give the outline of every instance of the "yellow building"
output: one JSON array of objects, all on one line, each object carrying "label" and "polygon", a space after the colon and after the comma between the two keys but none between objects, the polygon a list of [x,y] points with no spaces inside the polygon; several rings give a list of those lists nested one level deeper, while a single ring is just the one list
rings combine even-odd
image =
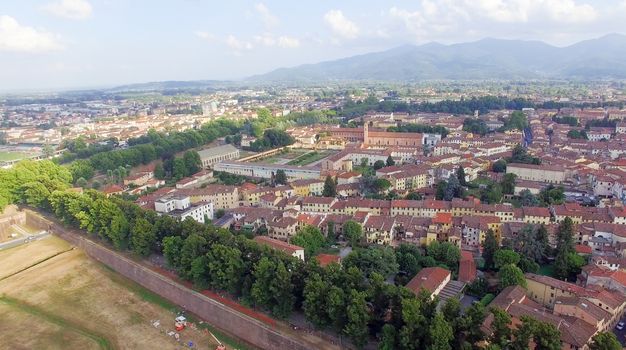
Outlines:
[{"label": "yellow building", "polygon": [[583,295],[587,294],[585,288],[581,287],[577,285],[550,277],[531,273],[527,273],[525,274],[527,285],[527,295],[533,300],[551,309],[553,308],[557,298],[566,297],[574,297],[578,295]]}]

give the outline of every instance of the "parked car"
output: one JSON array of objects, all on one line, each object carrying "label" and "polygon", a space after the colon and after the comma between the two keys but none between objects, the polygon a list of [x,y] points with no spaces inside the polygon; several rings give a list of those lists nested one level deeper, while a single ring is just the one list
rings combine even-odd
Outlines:
[{"label": "parked car", "polygon": [[621,321],[617,324],[616,329],[621,331],[622,330],[625,328],[626,324],[624,321]]}]

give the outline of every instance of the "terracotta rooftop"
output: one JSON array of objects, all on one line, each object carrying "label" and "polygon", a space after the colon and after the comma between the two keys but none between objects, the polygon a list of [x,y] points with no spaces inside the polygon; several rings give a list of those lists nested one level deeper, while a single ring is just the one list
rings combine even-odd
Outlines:
[{"label": "terracotta rooftop", "polygon": [[476,265],[472,253],[463,249],[461,252],[461,258],[459,262],[459,267],[458,280],[467,283],[471,283],[476,277],[477,272],[476,271]]},{"label": "terracotta rooftop", "polygon": [[451,275],[450,271],[446,269],[439,267],[428,267],[422,269],[417,275],[410,280],[406,287],[412,291],[417,294],[422,290],[420,289],[425,289],[432,293]]},{"label": "terracotta rooftop", "polygon": [[294,253],[299,250],[303,250],[304,248],[294,245],[275,239],[265,236],[257,236],[253,238],[257,243],[268,246],[274,249],[282,251],[290,255]]},{"label": "terracotta rooftop", "polygon": [[341,260],[340,256],[336,255],[326,254],[320,254],[315,257],[317,261],[321,267],[325,267],[331,263],[339,263],[342,261]]}]

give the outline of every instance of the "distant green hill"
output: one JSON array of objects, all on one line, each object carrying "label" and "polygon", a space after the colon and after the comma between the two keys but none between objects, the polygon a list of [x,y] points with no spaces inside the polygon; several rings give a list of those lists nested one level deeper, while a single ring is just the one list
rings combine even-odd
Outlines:
[{"label": "distant green hill", "polygon": [[618,34],[611,34],[600,38],[584,41],[565,47],[557,47],[538,41],[487,39],[466,43],[447,45],[432,43],[419,46],[403,46],[385,51],[365,54],[332,61],[303,65],[291,68],[281,68],[265,74],[249,77],[248,82],[302,82],[348,80],[410,81],[448,79],[553,79],[626,79],[626,36]]}]

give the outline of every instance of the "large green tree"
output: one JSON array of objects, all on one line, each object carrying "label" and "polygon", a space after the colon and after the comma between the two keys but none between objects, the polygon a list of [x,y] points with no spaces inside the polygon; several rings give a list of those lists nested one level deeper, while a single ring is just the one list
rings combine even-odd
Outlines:
[{"label": "large green tree", "polygon": [[513,285],[518,285],[526,288],[526,280],[523,272],[520,268],[513,264],[508,264],[499,269],[498,275],[499,281],[499,286],[500,290]]},{"label": "large green tree", "polygon": [[134,223],[131,231],[132,235],[132,248],[135,253],[142,256],[148,256],[155,247],[157,240],[156,234],[152,224],[143,218],[138,218]]},{"label": "large green tree", "polygon": [[349,296],[348,302],[346,307],[347,323],[344,328],[343,331],[351,340],[357,348],[362,348],[368,342],[368,330],[369,314],[367,309],[366,296],[365,292],[359,292],[355,290],[351,290]]},{"label": "large green tree", "polygon": [[592,342],[589,346],[589,350],[618,350],[622,349],[622,345],[619,342],[617,338],[614,333],[608,332],[599,332],[592,338]]},{"label": "large green tree", "polygon": [[342,229],[344,238],[350,243],[353,248],[357,247],[363,236],[363,231],[362,226],[358,223],[351,220],[347,220],[343,225]]},{"label": "large green tree", "polygon": [[391,155],[389,155],[386,161],[386,166],[391,166],[395,165],[395,162]]},{"label": "large green tree", "polygon": [[317,327],[322,328],[329,326],[332,322],[327,312],[326,306],[326,302],[328,299],[328,284],[317,274],[310,276],[306,283],[303,294],[304,296],[303,308],[307,319]]},{"label": "large green tree", "polygon": [[213,244],[207,254],[207,267],[209,279],[209,284],[215,288],[227,291],[231,293],[238,293],[240,283],[245,267],[240,249],[220,244]]},{"label": "large green tree", "polygon": [[549,248],[547,233],[545,226],[541,225],[536,229],[530,224],[526,224],[512,240],[510,244],[513,249],[521,255],[535,262],[542,262],[546,259]]},{"label": "large green tree", "polygon": [[291,244],[293,244],[304,248],[306,258],[307,257],[312,257],[317,254],[320,249],[326,244],[325,238],[319,229],[313,226],[307,225],[296,233],[290,240]]},{"label": "large green tree", "polygon": [[466,174],[463,167],[461,166],[460,165],[456,172],[456,176],[458,179],[460,184],[464,186],[466,186],[467,185]]},{"label": "large green tree", "polygon": [[328,175],[325,180],[322,195],[325,197],[335,197],[337,193],[336,190],[336,184],[332,177]]},{"label": "large green tree", "polygon": [[293,286],[291,282],[291,275],[282,261],[275,262],[266,257],[262,257],[254,267],[253,275],[255,280],[251,289],[251,295],[255,304],[266,308],[272,312],[272,314],[280,318],[284,318],[288,317],[293,309],[294,301],[294,297],[292,293]]},{"label": "large green tree", "polygon": [[506,349],[510,342],[511,334],[511,318],[508,313],[501,309],[496,307],[490,309],[494,317],[491,328],[494,330],[490,338],[491,342],[497,345],[502,349]]},{"label": "large green tree", "polygon": [[572,273],[575,273],[576,266],[573,265],[575,258],[572,257],[572,254],[576,254],[574,249],[573,226],[573,221],[567,216],[560,224],[557,230],[556,241],[555,274],[556,278],[565,279],[569,278]]},{"label": "large green tree", "polygon": [[483,249],[482,256],[484,260],[484,264],[485,268],[489,269],[493,269],[495,265],[494,258],[495,253],[499,248],[499,244],[496,238],[495,234],[493,230],[489,229],[486,234],[485,239],[483,243]]},{"label": "large green tree", "polygon": [[517,265],[520,260],[520,255],[514,251],[509,249],[500,249],[494,254],[494,258],[495,268],[499,269],[506,265],[510,264]]},{"label": "large green tree", "polygon": [[507,173],[509,174],[505,174],[500,184],[502,189],[502,193],[504,194],[513,195],[514,193],[515,186],[516,182],[516,175],[511,173]]},{"label": "large green tree", "polygon": [[399,334],[399,342],[402,349],[415,349],[426,348],[425,340],[425,336],[427,333],[428,321],[421,311],[420,304],[418,300],[414,298],[406,298],[402,300],[402,320],[403,324]]},{"label": "large green tree", "polygon": [[450,344],[453,338],[453,332],[452,328],[445,319],[443,315],[439,312],[437,312],[430,325],[429,332],[429,349],[434,350],[452,350],[451,344]]},{"label": "large green tree", "polygon": [[560,337],[561,335],[559,330],[552,324],[545,322],[535,321],[533,340],[536,346],[536,349],[547,350],[558,350],[562,349],[562,346]]},{"label": "large green tree", "polygon": [[352,251],[343,261],[343,265],[347,268],[354,267],[358,269],[368,276],[373,272],[376,272],[386,277],[396,274],[399,268],[395,258],[395,254],[392,248],[388,247],[382,247],[372,246],[367,248],[359,248]]},{"label": "large green tree", "polygon": [[276,172],[274,180],[275,184],[282,185],[286,185],[288,181],[285,171],[281,169],[278,169]]}]

